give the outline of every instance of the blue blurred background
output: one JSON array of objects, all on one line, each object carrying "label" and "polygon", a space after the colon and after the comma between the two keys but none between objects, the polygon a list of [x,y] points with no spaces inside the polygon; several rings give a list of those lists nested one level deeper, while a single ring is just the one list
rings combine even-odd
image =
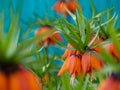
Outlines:
[{"label": "blue blurred background", "polygon": [[[23,1],[21,5],[22,9],[20,15],[20,20],[23,21],[31,21],[36,19],[33,13],[37,13],[38,14],[40,18],[44,18],[48,13],[51,16],[56,17],[60,16],[52,9],[52,6],[58,1],[56,0],[0,0],[0,13],[3,9],[5,13],[5,28],[7,28],[7,25],[11,22],[9,22],[10,20],[9,15],[10,17],[9,13],[10,15],[9,11],[10,7],[8,6],[12,6],[14,9],[15,11],[17,7],[18,7],[20,3],[19,1]],[[120,0],[93,0],[93,2],[97,11],[99,12],[105,10],[109,8],[114,7],[114,12],[118,14],[118,19],[116,25],[119,26],[120,24]],[[89,0],[79,0],[80,5],[81,4],[85,17],[90,18],[91,16],[91,6]],[[23,33],[25,29],[26,31],[27,25],[25,25],[25,24],[21,22],[22,28],[23,28],[22,31]],[[64,52],[58,52],[58,48],[55,48],[55,53],[56,53],[60,54]],[[66,19],[70,22],[72,22],[71,16],[70,18],[69,15]],[[52,50],[50,47],[50,51],[52,51],[53,47]]]}]

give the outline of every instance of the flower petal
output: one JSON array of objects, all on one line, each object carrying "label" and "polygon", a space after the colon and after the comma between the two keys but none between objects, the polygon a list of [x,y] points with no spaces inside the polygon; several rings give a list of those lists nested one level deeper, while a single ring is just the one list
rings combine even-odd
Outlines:
[{"label": "flower petal", "polygon": [[83,54],[82,59],[82,67],[84,74],[85,74],[90,71],[90,52],[87,52]]},{"label": "flower petal", "polygon": [[72,76],[72,73],[74,73],[74,70],[77,62],[76,61],[76,56],[74,55],[72,55],[70,60],[69,67],[69,72]]},{"label": "flower petal", "polygon": [[70,57],[68,57],[65,61],[57,75],[58,76],[59,76],[64,73],[65,73],[65,72],[68,68],[70,60]]},{"label": "flower petal", "polygon": [[92,69],[97,70],[101,69],[103,65],[102,61],[99,60],[95,55],[95,53],[91,53],[90,58],[91,67]]}]

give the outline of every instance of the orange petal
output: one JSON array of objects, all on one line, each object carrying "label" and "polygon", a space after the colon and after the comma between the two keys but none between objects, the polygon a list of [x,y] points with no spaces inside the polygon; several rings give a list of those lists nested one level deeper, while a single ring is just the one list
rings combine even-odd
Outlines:
[{"label": "orange petal", "polygon": [[68,68],[70,60],[70,57],[68,57],[65,61],[57,75],[58,76],[62,75],[61,74],[65,73]]},{"label": "orange petal", "polygon": [[[24,88],[25,88],[26,85],[26,88],[29,88],[29,89],[23,89],[23,90],[42,90],[41,86],[40,86],[39,79],[37,78],[37,76],[34,75],[32,72],[29,71],[24,69],[22,70],[20,75],[21,75],[21,81],[24,81],[22,83],[24,83],[24,85],[22,84],[22,86],[24,86]],[[23,79],[24,78],[24,79]],[[26,83],[25,82],[26,82]]]},{"label": "orange petal", "polygon": [[67,3],[67,7],[69,11],[73,12],[78,8],[78,4],[74,1],[71,1]]},{"label": "orange petal", "polygon": [[[66,49],[62,57],[62,59],[63,59],[70,56],[75,53],[75,50]],[[69,48],[73,48],[71,44],[68,43],[67,47]]]},{"label": "orange petal", "polygon": [[68,70],[69,68],[69,72],[72,76],[72,73],[74,73],[77,62],[76,59],[77,57],[74,55],[70,56],[71,57],[70,60],[69,66]]},{"label": "orange petal", "polygon": [[[38,36],[47,32],[50,30],[50,27],[44,26],[46,27],[42,27],[34,33],[36,34],[34,35]],[[43,42],[43,44],[46,40],[49,44],[49,40],[47,39],[51,36],[46,36],[44,37],[43,37],[41,41],[37,42],[38,46],[39,45]]]},{"label": "orange petal", "polygon": [[66,11],[65,7],[67,7],[65,2],[59,1],[53,6],[53,10],[54,9],[58,12],[56,13],[61,13],[67,15],[67,11]]},{"label": "orange petal", "polygon": [[90,52],[87,52],[83,54],[82,59],[82,67],[83,71],[85,74],[90,71]]},{"label": "orange petal", "polygon": [[112,53],[120,62],[120,56],[117,51],[114,45],[112,43],[111,47]]},{"label": "orange petal", "polygon": [[66,49],[61,59],[63,59],[67,57],[68,55],[69,50],[67,49]]},{"label": "orange petal", "polygon": [[78,75],[82,74],[81,61],[79,57],[77,60],[76,70]]},{"label": "orange petal", "polygon": [[5,74],[1,72],[0,73],[0,90],[7,90],[8,85],[7,87],[8,83],[7,85],[8,81],[7,83],[7,78]]},{"label": "orange petal", "polygon": [[120,90],[120,80],[119,79],[115,80],[117,79],[110,77],[108,78],[102,82],[100,86],[99,86],[97,90]]},{"label": "orange petal", "polygon": [[69,49],[68,56],[72,56],[70,55],[75,54],[75,50],[70,50]]},{"label": "orange petal", "polygon": [[[20,82],[19,80],[20,76],[20,72],[18,72],[20,71],[16,72],[10,75],[9,78],[9,90],[21,90],[23,88],[20,86]],[[25,83],[24,84],[26,83],[22,82],[21,83]],[[27,87],[27,89],[28,89],[28,88]]]},{"label": "orange petal", "polygon": [[55,33],[53,36],[56,40],[61,41],[62,41],[62,39],[59,33]]},{"label": "orange petal", "polygon": [[74,71],[77,75],[80,75],[82,72],[81,63],[80,58],[77,58],[76,61],[76,65]]},{"label": "orange petal", "polygon": [[95,70],[97,70],[101,69],[103,65],[102,61],[99,60],[95,55],[95,53],[91,53],[90,60],[91,64],[91,68]]},{"label": "orange petal", "polygon": [[105,44],[103,47],[107,52],[111,53],[112,51],[112,43],[107,43],[109,44]]},{"label": "orange petal", "polygon": [[[27,70],[22,71],[24,72],[23,77],[24,75],[25,79],[28,83],[25,85],[28,85],[30,89],[31,90],[42,90],[42,89],[38,80],[37,76],[36,76],[31,72]],[[28,88],[27,90],[29,90]]]}]

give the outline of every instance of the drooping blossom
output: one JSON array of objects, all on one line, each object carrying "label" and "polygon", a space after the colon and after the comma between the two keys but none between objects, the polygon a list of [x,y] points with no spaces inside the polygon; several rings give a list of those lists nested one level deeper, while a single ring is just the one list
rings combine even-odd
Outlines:
[{"label": "drooping blossom", "polygon": [[[59,41],[62,41],[62,39],[59,33],[55,33],[53,34],[42,38],[42,40],[37,43],[38,45],[45,44],[43,45],[47,46],[51,44],[54,45],[55,43],[52,38],[54,38]],[[37,36],[42,35],[42,34],[47,32],[52,29],[54,29],[48,26],[43,26],[45,27],[42,27],[38,30],[35,32],[36,37]]]},{"label": "drooping blossom", "polygon": [[68,15],[68,13],[66,9],[67,9],[71,12],[75,12],[75,11],[78,7],[78,3],[74,0],[58,0],[53,7],[53,9],[57,11],[57,13],[62,14]]},{"label": "drooping blossom", "polygon": [[103,62],[96,57],[96,52],[88,51],[89,52],[85,52],[82,56],[82,67],[84,74],[90,73],[94,70],[100,70],[103,66]]},{"label": "drooping blossom", "polygon": [[120,90],[120,76],[118,75],[112,74],[114,75],[112,75],[103,81],[100,85],[97,90]]}]

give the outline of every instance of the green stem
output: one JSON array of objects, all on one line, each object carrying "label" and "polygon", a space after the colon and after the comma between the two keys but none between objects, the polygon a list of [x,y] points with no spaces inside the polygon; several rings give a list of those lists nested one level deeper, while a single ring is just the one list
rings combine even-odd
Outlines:
[{"label": "green stem", "polygon": [[49,57],[48,52],[48,47],[44,47],[46,60],[46,65],[49,61]]}]

